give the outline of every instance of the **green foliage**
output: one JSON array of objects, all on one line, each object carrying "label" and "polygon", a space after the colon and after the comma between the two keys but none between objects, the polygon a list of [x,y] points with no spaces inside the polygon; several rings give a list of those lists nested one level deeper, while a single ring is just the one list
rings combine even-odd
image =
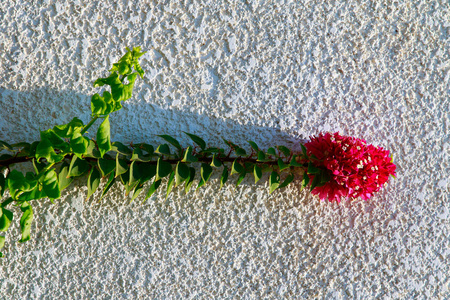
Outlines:
[{"label": "green foliage", "polygon": [[[220,189],[228,181],[229,175],[237,174],[236,186],[240,185],[248,173],[253,173],[256,183],[260,181],[264,172],[271,172],[269,179],[269,193],[293,183],[295,168],[301,168],[304,172],[302,186],[307,187],[311,175],[311,189],[321,186],[331,179],[325,170],[315,167],[309,160],[306,148],[302,145],[302,153],[295,153],[285,146],[270,147],[264,152],[255,142],[247,141],[251,147],[251,154],[229,140],[223,139],[230,149],[226,155],[224,148],[206,147],[206,142],[198,136],[190,133],[184,132],[196,145],[185,148],[171,135],[157,135],[168,143],[159,145],[155,150],[153,145],[143,143],[127,146],[119,142],[111,143],[111,127],[109,115],[122,108],[122,102],[132,97],[132,90],[138,75],[143,78],[144,72],[137,61],[144,53],[137,47],[126,52],[112,67],[109,76],[95,80],[94,86],[109,89],[95,94],[91,97],[92,118],[86,126],[79,118],[74,118],[69,122],[40,132],[40,140],[30,144],[24,142],[12,144],[0,140],[0,197],[8,190],[10,197],[0,204],[0,231],[7,231],[13,219],[13,212],[5,207],[11,203],[19,207],[22,212],[20,220],[21,237],[20,242],[29,241],[33,214],[30,201],[44,198],[48,198],[52,201],[61,197],[61,191],[68,187],[74,178],[87,175],[87,200],[91,197],[99,187],[103,177],[104,185],[99,201],[103,198],[117,180],[123,183],[127,195],[132,192],[131,202],[139,196],[144,189],[148,188],[143,201],[151,197],[161,185],[163,181],[167,182],[166,198],[175,187],[184,185],[184,189],[187,194],[196,181],[197,189],[203,186],[210,180],[215,168],[223,167],[220,178]],[[32,161],[34,172],[23,173],[9,167],[16,162]],[[98,119],[102,119],[93,140],[88,131]],[[0,250],[4,245],[5,237],[0,235]],[[196,168],[200,163],[200,177],[196,179]],[[171,145],[177,150],[171,153]],[[280,176],[285,179],[280,183]]]}]

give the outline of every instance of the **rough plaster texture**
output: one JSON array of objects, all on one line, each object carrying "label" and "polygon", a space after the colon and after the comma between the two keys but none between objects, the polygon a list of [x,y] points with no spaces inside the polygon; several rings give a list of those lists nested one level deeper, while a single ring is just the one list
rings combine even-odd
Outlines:
[{"label": "rough plaster texture", "polygon": [[113,140],[124,142],[161,142],[157,134],[171,134],[189,146],[183,130],[203,136],[211,146],[221,143],[221,135],[243,145],[251,138],[263,147],[280,144],[298,147],[294,142],[322,131],[337,131],[362,138],[391,150],[398,166],[398,180],[393,180],[370,201],[322,202],[294,185],[268,196],[268,183],[254,184],[249,178],[237,189],[230,182],[220,191],[216,183],[185,195],[177,188],[166,201],[162,191],[141,205],[141,197],[131,204],[118,185],[100,204],[98,195],[85,203],[86,188],[81,180],[72,185],[53,206],[49,201],[35,202],[32,241],[19,245],[18,211],[14,228],[7,233],[6,257],[0,261],[0,298],[5,299],[408,299],[450,299],[449,153],[450,12],[448,1],[136,1],[0,1],[0,139],[12,142],[38,140],[39,131],[68,121],[75,116],[89,121],[90,95],[100,90],[92,87],[93,79],[100,77],[123,52],[124,47],[140,45],[149,52],[141,59],[146,79],[138,81],[135,94],[123,110],[111,116]]}]

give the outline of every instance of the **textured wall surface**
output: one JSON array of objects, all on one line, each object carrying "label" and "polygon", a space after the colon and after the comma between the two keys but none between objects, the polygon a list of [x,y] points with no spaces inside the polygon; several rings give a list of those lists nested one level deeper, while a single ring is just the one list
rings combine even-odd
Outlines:
[{"label": "textured wall surface", "polygon": [[146,78],[137,82],[135,93],[122,110],[111,115],[113,140],[124,142],[163,142],[156,134],[171,134],[186,146],[190,144],[182,130],[200,135],[212,146],[222,143],[221,136],[244,146],[250,138],[264,148],[278,144],[298,147],[294,142],[322,131],[335,131],[362,138],[393,151],[399,177],[369,201],[324,202],[293,185],[269,195],[267,181],[255,185],[250,177],[237,188],[230,182],[220,191],[216,182],[188,195],[176,188],[166,201],[163,189],[143,204],[140,197],[131,204],[119,185],[100,203],[98,193],[86,203],[87,188],[81,180],[74,183],[54,205],[47,200],[32,203],[36,216],[32,226],[32,240],[20,245],[17,209],[13,229],[7,233],[4,259],[0,260],[0,299],[290,299],[450,299],[450,215],[449,210],[450,104],[450,13],[448,1],[197,1],[111,1],[1,0],[0,11],[0,139],[12,142],[38,140],[40,131],[77,117],[89,122],[90,95],[101,90],[92,88],[92,80],[105,75],[113,62],[124,53],[125,46],[141,46],[149,52],[141,58]]}]

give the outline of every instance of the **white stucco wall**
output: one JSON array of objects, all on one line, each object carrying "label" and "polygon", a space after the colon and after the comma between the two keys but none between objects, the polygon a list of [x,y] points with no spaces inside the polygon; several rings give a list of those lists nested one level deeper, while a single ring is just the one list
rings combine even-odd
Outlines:
[{"label": "white stucco wall", "polygon": [[362,138],[391,150],[398,167],[398,179],[392,181],[370,201],[322,202],[294,185],[269,196],[267,181],[255,185],[250,177],[237,189],[231,181],[221,191],[215,182],[187,195],[178,188],[165,201],[163,189],[144,204],[141,197],[131,204],[119,185],[99,204],[99,194],[85,203],[86,189],[84,181],[75,182],[54,205],[47,200],[32,203],[36,215],[32,228],[32,241],[19,245],[18,213],[13,229],[9,231],[0,265],[0,298],[11,299],[411,299],[450,299],[449,163],[450,13],[448,1],[173,1],[29,1],[4,0],[0,1],[0,139],[13,142],[38,140],[40,131],[77,117],[89,121],[90,95],[101,90],[92,88],[93,80],[104,75],[126,46],[141,46],[149,52],[141,59],[146,78],[137,82],[135,95],[122,110],[111,116],[113,141],[162,143],[156,134],[169,134],[190,145],[182,131],[199,134],[211,145],[222,144],[221,136],[244,146],[249,138],[265,148],[279,144],[297,147],[294,142],[322,131],[337,131]]}]

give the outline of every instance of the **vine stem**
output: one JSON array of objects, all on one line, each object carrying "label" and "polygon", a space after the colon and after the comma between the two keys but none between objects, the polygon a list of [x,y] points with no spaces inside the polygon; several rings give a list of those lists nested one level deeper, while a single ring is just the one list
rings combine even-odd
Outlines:
[{"label": "vine stem", "polygon": [[81,135],[83,135],[95,122],[99,117],[98,115],[95,115],[91,121],[85,126],[81,132]]}]

